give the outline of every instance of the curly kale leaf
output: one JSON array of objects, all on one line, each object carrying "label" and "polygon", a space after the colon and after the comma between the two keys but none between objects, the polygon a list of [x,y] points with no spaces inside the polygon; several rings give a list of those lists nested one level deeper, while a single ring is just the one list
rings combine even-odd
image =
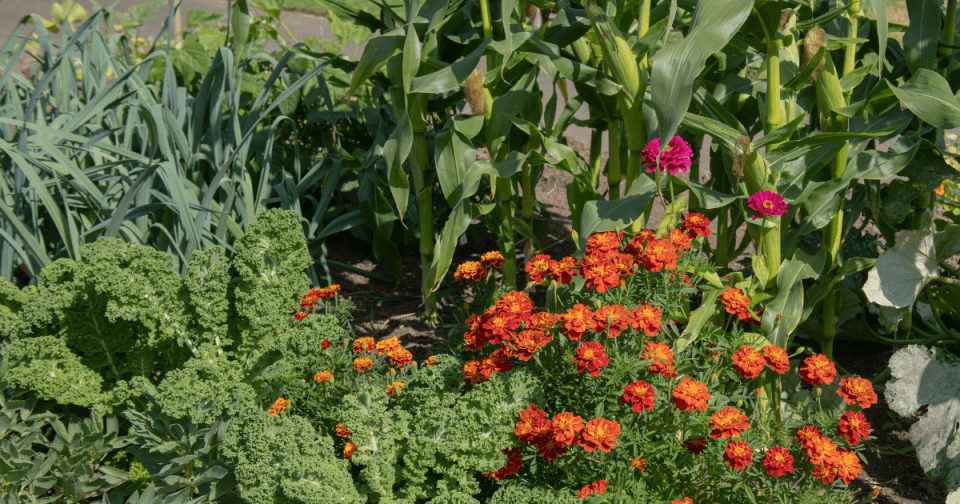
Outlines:
[{"label": "curly kale leaf", "polygon": [[246,378],[239,361],[224,359],[210,361],[203,358],[195,358],[186,362],[182,368],[171,370],[159,385],[156,399],[164,413],[178,419],[188,418],[197,423],[210,423],[226,414],[254,404],[258,394]]},{"label": "curly kale leaf", "polygon": [[231,313],[229,293],[230,279],[230,263],[226,259],[224,249],[219,246],[213,246],[209,250],[192,252],[183,285],[186,293],[185,298],[189,300],[187,309],[192,321],[191,332],[198,335],[199,356],[209,359],[216,359],[225,355],[224,351],[234,343],[228,335],[228,324]]},{"label": "curly kale leaf", "polygon": [[238,324],[242,340],[238,349],[241,354],[257,348],[261,339],[271,332],[278,330],[291,315],[291,307],[299,306],[299,299],[309,290],[310,282],[303,270],[313,264],[296,212],[272,209],[261,213],[245,235],[239,239],[235,245],[233,264],[239,275],[240,281],[236,288],[236,307],[239,318]]},{"label": "curly kale leaf", "polygon": [[25,332],[33,332],[29,329],[30,324],[23,320],[20,315],[26,307],[30,307],[36,300],[38,291],[35,286],[28,286],[21,290],[11,282],[0,279],[0,341],[7,339],[11,340]]},{"label": "curly kale leaf", "polygon": [[331,315],[312,315],[281,331],[267,335],[261,342],[262,348],[269,352],[275,352],[279,359],[274,363],[270,371],[272,375],[282,378],[301,378],[307,371],[316,369],[324,359],[325,352],[320,342],[325,339],[333,341],[341,341],[349,337],[348,333],[338,324],[337,318]]},{"label": "curly kale leaf", "polygon": [[517,485],[503,486],[488,500],[488,504],[513,504],[517,503],[534,504],[574,504],[579,501],[569,493],[547,488],[534,488]]},{"label": "curly kale leaf", "polygon": [[44,336],[17,340],[10,344],[7,349],[10,366],[5,379],[17,387],[33,390],[40,398],[55,401],[61,404],[70,404],[92,408],[100,404],[103,398],[101,391],[102,379],[100,375],[82,364],[79,358],[68,348],[63,340],[54,336]]},{"label": "curly kale leaf", "polygon": [[232,463],[241,487],[241,497],[247,502],[254,504],[281,504],[286,503],[323,504],[335,502],[348,503],[363,503],[367,500],[356,491],[349,469],[349,461],[335,457],[332,438],[317,435],[309,422],[304,418],[284,413],[274,416],[258,409],[247,409],[234,417],[221,446],[224,457]]}]

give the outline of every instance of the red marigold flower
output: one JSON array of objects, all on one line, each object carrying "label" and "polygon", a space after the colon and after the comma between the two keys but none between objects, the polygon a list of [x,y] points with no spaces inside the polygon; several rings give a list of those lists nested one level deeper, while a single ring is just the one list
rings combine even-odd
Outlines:
[{"label": "red marigold flower", "polygon": [[312,310],[318,302],[320,298],[320,291],[314,288],[310,288],[307,294],[302,297],[300,304],[300,308],[307,310]]},{"label": "red marigold flower", "polygon": [[818,428],[812,425],[807,425],[800,429],[797,433],[795,437],[797,444],[801,446],[806,451],[808,447],[814,440],[819,439],[822,435]]},{"label": "red marigold flower", "polygon": [[533,444],[543,433],[552,430],[552,423],[546,419],[546,412],[538,409],[534,403],[531,403],[528,408],[519,412],[520,419],[515,426],[515,432],[521,444]]},{"label": "red marigold flower", "polygon": [[331,341],[328,339],[324,339],[324,340],[320,342],[321,347],[323,348],[327,348],[331,345]]},{"label": "red marigold flower", "polygon": [[859,457],[852,450],[838,450],[837,456],[834,460],[834,466],[837,472],[837,476],[848,486],[852,481],[858,477],[862,469]]},{"label": "red marigold flower", "polygon": [[617,255],[620,247],[620,243],[619,239],[622,238],[622,230],[619,234],[614,232],[607,232],[597,233],[589,237],[586,244],[585,255],[592,256],[598,259],[609,259]]},{"label": "red marigold flower", "polygon": [[642,472],[645,471],[645,459],[640,459],[635,457],[631,462],[631,466],[638,469]]},{"label": "red marigold flower", "polygon": [[785,373],[789,370],[789,358],[787,352],[781,347],[773,345],[766,345],[761,350],[766,364],[774,371],[781,375]]},{"label": "red marigold flower", "polygon": [[675,176],[680,170],[686,172],[691,164],[691,159],[694,155],[693,151],[687,143],[679,136],[674,136],[661,151],[660,139],[656,138],[649,143],[642,151],[642,158],[643,164],[647,166],[647,173],[653,173],[656,169],[661,173],[666,171]]},{"label": "red marigold flower", "polygon": [[678,228],[674,228],[671,232],[670,241],[675,250],[678,255],[690,250],[692,248],[691,237]]},{"label": "red marigold flower", "polygon": [[572,360],[577,363],[577,371],[581,373],[588,369],[590,376],[595,377],[599,375],[599,371],[601,367],[606,367],[609,363],[609,358],[606,357],[604,348],[602,344],[595,342],[582,342],[580,347],[575,351],[575,355]]},{"label": "red marigold flower", "polygon": [[353,351],[357,353],[365,353],[374,351],[376,347],[375,340],[371,337],[363,337],[358,339],[353,342]]},{"label": "red marigold flower", "polygon": [[433,367],[436,356],[432,355],[426,359],[425,364],[427,368]]},{"label": "red marigold flower", "polygon": [[356,358],[353,365],[355,372],[361,372],[372,369],[372,360],[368,358]]},{"label": "red marigold flower", "polygon": [[602,418],[596,418],[587,422],[580,434],[580,438],[577,443],[588,452],[592,452],[599,449],[605,452],[609,452],[611,448],[619,444],[613,439],[621,434],[619,422]]},{"label": "red marigold flower", "polygon": [[484,381],[490,379],[494,372],[506,372],[512,370],[513,364],[509,361],[509,357],[502,347],[480,362],[479,373],[484,377]]},{"label": "red marigold flower", "polygon": [[521,452],[517,449],[503,449],[502,453],[507,456],[507,461],[505,465],[496,472],[490,475],[498,481],[502,480],[506,477],[518,472],[521,467]]},{"label": "red marigold flower", "polygon": [[619,277],[633,276],[633,268],[636,261],[633,255],[625,254],[616,254],[611,260],[616,270]]},{"label": "red marigold flower", "polygon": [[835,366],[827,357],[822,354],[818,354],[806,358],[799,371],[800,378],[804,381],[815,386],[832,383],[834,378],[837,374]]},{"label": "red marigold flower", "polygon": [[344,448],[343,454],[345,458],[352,461],[352,457],[357,451],[357,446],[352,442],[347,442]]},{"label": "red marigold flower", "polygon": [[862,409],[867,409],[873,404],[877,403],[878,399],[877,395],[873,388],[872,384],[869,380],[858,377],[845,378],[840,380],[839,388],[837,392],[845,401],[849,405],[859,404]]},{"label": "red marigold flower", "polygon": [[652,362],[648,369],[652,374],[660,374],[669,366],[673,366],[673,355],[669,345],[662,343],[648,341],[646,346],[639,358]]},{"label": "red marigold flower", "polygon": [[[600,307],[593,315],[598,327],[598,332],[607,331],[609,337],[613,338],[619,336],[623,330],[630,326],[630,313],[622,306],[617,304]],[[603,329],[599,329],[602,325]]]},{"label": "red marigold flower", "polygon": [[553,436],[555,440],[568,446],[574,444],[579,437],[580,433],[585,427],[581,416],[575,416],[569,412],[565,412],[554,416],[552,427]]},{"label": "red marigold flower", "polygon": [[631,403],[633,411],[639,413],[644,410],[651,411],[654,405],[654,400],[658,397],[651,385],[641,379],[624,386],[624,393],[620,399],[621,404],[626,404]]},{"label": "red marigold flower", "polygon": [[763,464],[767,469],[767,474],[771,476],[783,476],[788,472],[794,472],[794,468],[792,464],[794,459],[788,450],[781,447],[773,447],[767,451],[766,455],[763,460]]},{"label": "red marigold flower", "polygon": [[350,431],[341,423],[338,422],[335,427],[335,431],[337,436],[346,438],[351,435]]},{"label": "red marigold flower", "polygon": [[334,297],[337,293],[341,291],[341,288],[339,284],[333,284],[318,291],[318,294],[321,299],[330,299]]},{"label": "red marigold flower", "polygon": [[548,428],[535,442],[538,448],[537,455],[548,462],[552,462],[555,458],[568,452],[568,446],[554,438],[552,428]]},{"label": "red marigold flower", "polygon": [[836,456],[838,447],[828,437],[822,436],[817,438],[813,438],[805,445],[804,450],[809,458],[809,462],[814,465],[829,465]]},{"label": "red marigold flower", "polygon": [[679,409],[686,412],[703,411],[707,410],[707,402],[710,398],[710,394],[707,391],[707,385],[698,381],[693,380],[688,377],[684,377],[681,382],[672,390],[674,404]]},{"label": "red marigold flower", "polygon": [[670,241],[653,239],[648,241],[642,259],[644,267],[647,271],[654,272],[661,272],[665,268],[669,270],[674,270],[677,266],[676,261],[679,257]]},{"label": "red marigold flower", "polygon": [[465,322],[468,331],[464,333],[465,344],[467,349],[476,351],[483,347],[490,341],[491,335],[484,329],[484,325],[488,322],[489,316],[485,314],[481,315],[472,314]]},{"label": "red marigold flower", "polygon": [[538,284],[544,281],[546,275],[549,271],[550,256],[545,254],[540,254],[533,257],[525,266],[525,270],[528,282],[535,284]]},{"label": "red marigold flower", "polygon": [[558,261],[551,260],[548,264],[549,275],[557,282],[561,284],[569,284],[572,280],[572,276],[576,274],[575,270],[576,262],[574,258],[567,256]]},{"label": "red marigold flower", "polygon": [[747,420],[747,416],[741,413],[738,409],[731,407],[726,407],[712,414],[709,426],[713,428],[710,437],[716,440],[721,437],[726,439],[731,437],[735,438],[739,436],[742,430],[747,430],[750,426]]},{"label": "red marigold flower", "polygon": [[488,270],[478,261],[469,261],[459,265],[453,277],[460,282],[466,282],[470,280],[479,281],[483,280],[487,276]]},{"label": "red marigold flower", "polygon": [[319,383],[323,383],[328,382],[333,380],[333,376],[331,372],[325,370],[315,374],[314,379],[316,381]]},{"label": "red marigold flower", "polygon": [[601,495],[605,493],[607,488],[608,482],[604,480],[600,480],[587,485],[582,488],[576,495],[580,499],[584,499],[588,495],[592,494],[596,494]]},{"label": "red marigold flower", "polygon": [[655,337],[660,331],[662,327],[662,316],[660,308],[645,304],[631,310],[631,315],[630,322],[634,330],[638,331],[642,330],[647,337]]},{"label": "red marigold flower", "polygon": [[750,196],[748,200],[748,207],[758,213],[752,216],[752,220],[756,220],[759,216],[779,216],[786,213],[788,206],[782,196],[776,193],[768,191],[761,191]]},{"label": "red marigold flower", "polygon": [[494,303],[495,311],[505,314],[514,319],[521,322],[525,322],[529,320],[535,310],[533,302],[527,293],[520,291],[511,291],[506,293]]},{"label": "red marigold flower", "polygon": [[694,504],[691,498],[687,497],[685,497],[681,500],[675,500],[670,503],[672,504]]},{"label": "red marigold flower", "polygon": [[399,367],[408,364],[412,363],[412,353],[405,349],[401,348],[398,348],[389,353],[391,365]]},{"label": "red marigold flower", "polygon": [[300,311],[296,311],[293,315],[294,321],[295,319],[298,323],[299,322],[305,319],[309,314],[310,313]]},{"label": "red marigold flower", "polygon": [[744,345],[733,355],[734,369],[736,372],[745,378],[750,379],[758,377],[762,370],[766,362],[761,354],[748,346]]},{"label": "red marigold flower", "polygon": [[568,337],[572,340],[579,341],[585,331],[594,327],[593,314],[588,307],[582,304],[575,304],[572,308],[568,309],[565,314],[561,316],[564,326],[563,332],[567,333]]},{"label": "red marigold flower", "polygon": [[869,438],[871,427],[870,423],[866,419],[862,412],[847,412],[841,415],[837,429],[837,435],[845,437],[849,444],[854,446],[859,444],[861,439],[865,440]]},{"label": "red marigold flower", "polygon": [[483,267],[487,268],[491,268],[498,269],[502,266],[504,262],[504,258],[502,254],[498,251],[492,251],[484,253],[481,257],[481,263]]},{"label": "red marigold flower", "polygon": [[273,404],[269,409],[268,412],[271,415],[276,415],[285,410],[289,405],[291,401],[284,399],[280,396]]},{"label": "red marigold flower", "polygon": [[546,331],[552,328],[560,321],[562,316],[546,312],[537,312],[531,316],[530,320],[527,322],[526,329],[538,331]]},{"label": "red marigold flower", "polygon": [[587,289],[594,290],[599,293],[604,293],[611,287],[618,286],[620,279],[616,264],[607,259],[602,259],[591,256],[586,256],[580,261],[579,270],[580,276],[586,280],[585,285]]},{"label": "red marigold flower", "polygon": [[682,445],[689,453],[693,455],[697,455],[702,453],[706,451],[707,447],[707,440],[704,438],[692,438],[685,441]]},{"label": "red marigold flower", "polygon": [[738,288],[728,287],[725,292],[721,294],[721,300],[725,307],[726,313],[737,315],[741,313],[748,313],[748,305],[750,301],[748,297],[744,295],[742,291]]},{"label": "red marigold flower", "polygon": [[680,222],[679,227],[682,231],[686,232],[689,237],[693,240],[698,235],[706,237],[710,235],[711,231],[709,228],[710,220],[703,215],[698,213],[687,213]]},{"label": "red marigold flower", "polygon": [[508,353],[522,361],[527,361],[542,347],[552,340],[552,336],[538,330],[525,330],[520,332],[517,337],[511,342],[513,349]]},{"label": "red marigold flower", "polygon": [[736,470],[744,470],[748,466],[752,464],[753,451],[751,450],[746,442],[730,441],[726,447],[723,459],[730,467]]},{"label": "red marigold flower", "polygon": [[386,395],[390,396],[394,396],[402,394],[402,389],[406,382],[399,381],[395,381],[387,387],[386,391]]},{"label": "red marigold flower", "polygon": [[505,340],[511,340],[515,335],[514,331],[520,326],[520,320],[507,313],[498,312],[487,319],[483,327],[484,331],[490,336],[490,340],[494,345],[499,344]]}]

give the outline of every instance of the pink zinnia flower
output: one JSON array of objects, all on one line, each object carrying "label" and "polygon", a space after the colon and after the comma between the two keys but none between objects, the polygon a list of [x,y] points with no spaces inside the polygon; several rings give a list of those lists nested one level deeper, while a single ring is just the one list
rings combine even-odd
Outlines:
[{"label": "pink zinnia flower", "polygon": [[[674,136],[669,142],[667,146],[661,152],[659,138],[653,140],[642,150],[642,159],[647,168],[647,173],[653,173],[655,168],[658,168],[661,173],[667,171],[671,174],[676,174],[681,170],[686,172],[690,166],[693,152],[689,145],[679,136]],[[659,153],[659,164],[657,158]]]},{"label": "pink zinnia flower", "polygon": [[749,208],[759,213],[754,215],[751,219],[755,220],[760,216],[779,216],[786,213],[788,206],[783,197],[776,193],[768,191],[762,191],[750,196],[748,203]]}]

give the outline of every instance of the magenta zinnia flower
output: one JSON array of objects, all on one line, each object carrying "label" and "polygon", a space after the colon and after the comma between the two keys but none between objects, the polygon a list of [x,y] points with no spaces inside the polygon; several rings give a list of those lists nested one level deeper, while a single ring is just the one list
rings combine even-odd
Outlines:
[{"label": "magenta zinnia flower", "polygon": [[748,204],[749,208],[760,213],[753,215],[752,219],[755,220],[761,216],[779,216],[786,213],[788,206],[783,197],[776,193],[768,191],[763,191],[753,194],[748,200]]},{"label": "magenta zinnia flower", "polygon": [[[679,136],[674,136],[665,148],[661,152],[659,138],[654,139],[642,150],[642,159],[647,168],[647,173],[653,173],[655,168],[658,168],[661,173],[667,171],[671,174],[676,174],[681,170],[686,172],[690,166],[693,152],[689,145]],[[657,157],[659,153],[659,165]]]}]

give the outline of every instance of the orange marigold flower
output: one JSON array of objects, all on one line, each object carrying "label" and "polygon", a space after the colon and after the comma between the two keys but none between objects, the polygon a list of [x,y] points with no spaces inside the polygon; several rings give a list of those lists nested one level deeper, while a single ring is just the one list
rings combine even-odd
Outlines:
[{"label": "orange marigold flower", "polygon": [[943,196],[945,193],[945,188],[943,184],[939,184],[941,185],[934,190],[935,194],[939,196]]},{"label": "orange marigold flower", "polygon": [[528,282],[535,284],[538,284],[544,281],[546,275],[549,271],[550,256],[545,254],[540,254],[535,256],[529,261],[526,264],[524,269],[526,273]]},{"label": "orange marigold flower", "polygon": [[641,472],[645,471],[645,459],[641,459],[634,457],[631,462],[631,466],[635,468],[640,470]]},{"label": "orange marigold flower", "polygon": [[849,485],[852,481],[858,477],[862,469],[859,457],[852,450],[838,450],[837,456],[833,464],[837,471],[837,475],[845,484]]},{"label": "orange marigold flower", "polygon": [[293,315],[293,319],[299,322],[305,319],[309,314],[309,313],[301,311],[296,311]]},{"label": "orange marigold flower", "polygon": [[468,331],[464,333],[465,344],[467,349],[476,351],[483,347],[490,341],[491,335],[482,327],[486,324],[489,317],[485,314],[481,315],[472,314],[465,322]]},{"label": "orange marigold flower", "polygon": [[787,449],[780,447],[773,447],[767,451],[766,455],[763,460],[763,464],[767,469],[767,474],[771,476],[783,476],[788,472],[794,472],[793,462],[794,458]]},{"label": "orange marigold flower", "polygon": [[466,362],[461,370],[465,373],[465,379],[471,382],[472,385],[476,385],[485,381],[486,380],[479,370],[481,363],[479,360],[473,359]]},{"label": "orange marigold flower", "polygon": [[490,475],[498,481],[502,480],[506,477],[516,473],[521,467],[521,454],[520,450],[514,449],[503,449],[502,453],[507,456],[507,461],[505,465],[496,472]]},{"label": "orange marigold flower", "polygon": [[553,437],[558,443],[562,443],[568,446],[574,444],[577,440],[584,427],[583,418],[579,416],[575,416],[570,412],[565,412],[554,416],[552,426]]},{"label": "orange marigold flower", "polygon": [[337,436],[346,438],[351,435],[350,431],[341,423],[338,422],[335,427],[335,431]]},{"label": "orange marigold flower", "polygon": [[800,378],[804,381],[815,386],[832,383],[837,373],[835,366],[827,357],[822,354],[818,354],[809,357],[805,360],[799,371]]},{"label": "orange marigold flower", "polygon": [[387,387],[386,392],[387,396],[396,396],[402,394],[402,389],[406,382],[399,381],[395,381]]},{"label": "orange marigold flower", "polygon": [[714,429],[709,436],[715,440],[721,437],[726,439],[731,437],[735,438],[739,436],[742,430],[746,430],[750,427],[746,416],[737,409],[732,407],[726,407],[713,414],[708,425]]},{"label": "orange marigold flower", "polygon": [[689,453],[693,455],[697,455],[702,453],[706,451],[707,447],[707,440],[704,438],[692,438],[685,441],[682,445]]},{"label": "orange marigold flower", "polygon": [[818,428],[812,425],[807,425],[800,429],[797,433],[795,437],[797,444],[801,446],[806,451],[808,446],[815,440],[820,438],[822,435]]},{"label": "orange marigold flower", "polygon": [[644,268],[651,272],[661,272],[665,268],[668,270],[674,270],[677,266],[676,259],[680,258],[675,251],[672,244],[669,240],[662,240],[654,239],[648,241],[646,245],[642,260]]},{"label": "orange marigold flower", "polygon": [[325,370],[315,374],[314,379],[316,381],[319,383],[323,383],[333,381],[333,376],[331,372]]},{"label": "orange marigold flower", "polygon": [[470,280],[479,281],[483,280],[487,275],[487,269],[478,261],[469,261],[459,265],[456,270],[454,276],[455,279],[461,282],[466,282]]},{"label": "orange marigold flower", "polygon": [[809,458],[809,462],[814,465],[829,465],[836,456],[838,447],[828,437],[822,436],[818,438],[811,439],[804,449],[805,452]]},{"label": "orange marigold flower", "polygon": [[489,356],[481,361],[479,369],[479,373],[487,380],[496,372],[506,372],[511,370],[513,365],[509,360],[509,356],[502,347],[494,352]]},{"label": "orange marigold flower", "polygon": [[636,262],[635,258],[631,255],[627,254],[616,254],[611,260],[616,270],[619,277],[633,276],[633,268]]},{"label": "orange marigold flower", "polygon": [[492,251],[484,253],[481,257],[481,263],[483,267],[487,268],[491,268],[498,269],[502,266],[504,262],[504,258],[502,254],[498,251]]},{"label": "orange marigold flower", "polygon": [[595,377],[599,375],[600,368],[608,366],[610,359],[606,357],[604,348],[601,343],[593,342],[582,342],[580,347],[575,351],[575,355],[572,360],[577,363],[577,370],[582,374],[585,370],[589,371],[590,376]]},{"label": "orange marigold flower", "polygon": [[670,503],[672,504],[694,504],[691,498],[687,497],[685,497],[681,500],[675,500]]},{"label": "orange marigold flower", "polygon": [[353,365],[355,372],[361,372],[372,369],[373,364],[371,359],[367,358],[356,358]]},{"label": "orange marigold flower", "polygon": [[527,293],[520,291],[511,291],[506,293],[494,303],[495,311],[506,315],[518,321],[525,322],[529,320],[535,310],[533,302]]},{"label": "orange marigold flower", "polygon": [[389,354],[394,351],[401,348],[401,343],[397,337],[392,337],[390,338],[384,339],[377,342],[375,346],[378,354],[384,355]]},{"label": "orange marigold flower", "polygon": [[269,415],[276,415],[285,410],[289,405],[291,401],[279,397],[268,410]]},{"label": "orange marigold flower", "polygon": [[749,298],[738,288],[729,287],[721,295],[721,300],[724,305],[727,312],[734,315],[738,315],[742,313],[748,313]]},{"label": "orange marigold flower", "polygon": [[733,356],[734,370],[739,374],[745,378],[750,379],[758,377],[762,370],[766,362],[762,355],[749,346],[743,345]]},{"label": "orange marigold flower", "polygon": [[531,316],[530,320],[526,323],[526,330],[546,331],[552,328],[560,321],[562,316],[546,312],[537,312]]},{"label": "orange marigold flower", "polygon": [[371,337],[363,337],[358,339],[353,342],[353,351],[357,353],[365,353],[370,352],[375,350],[376,346],[374,339]]},{"label": "orange marigold flower", "polygon": [[671,232],[670,241],[675,250],[678,255],[690,250],[692,248],[691,237],[678,228],[674,228]]},{"label": "orange marigold flower", "polygon": [[601,495],[605,493],[607,488],[608,482],[604,480],[599,480],[585,486],[577,493],[577,498],[582,499],[591,494],[596,494]]},{"label": "orange marigold flower", "polygon": [[617,254],[620,247],[620,243],[619,239],[622,238],[622,230],[619,234],[611,231],[607,232],[597,233],[588,238],[586,245],[585,254],[600,259],[609,259],[613,257]]},{"label": "orange marigold flower", "polygon": [[619,444],[613,439],[620,435],[620,424],[615,421],[602,418],[596,418],[587,422],[582,431],[578,443],[586,452],[592,452],[599,449],[605,452],[609,452],[611,448]]},{"label": "orange marigold flower", "polygon": [[847,412],[841,415],[837,429],[837,435],[845,437],[849,444],[854,446],[859,444],[861,439],[865,440],[869,438],[871,427],[870,423],[866,419],[862,412]]},{"label": "orange marigold flower", "polygon": [[404,365],[412,363],[412,353],[405,349],[401,348],[398,348],[389,353],[391,365],[400,367]]},{"label": "orange marigold flower", "polygon": [[522,361],[527,361],[542,347],[552,340],[552,336],[538,330],[525,330],[520,332],[517,336],[511,343],[514,348],[510,351],[510,355],[516,357]]},{"label": "orange marigold flower", "polygon": [[613,338],[619,336],[623,330],[630,326],[630,313],[622,306],[617,304],[600,307],[594,314],[594,319],[596,323],[598,332],[607,331],[609,337]]},{"label": "orange marigold flower", "polygon": [[357,446],[352,442],[347,442],[344,448],[343,454],[345,458],[352,461],[352,457],[357,451]]},{"label": "orange marigold flower", "polygon": [[744,470],[748,466],[752,464],[753,451],[751,450],[746,442],[734,441],[730,441],[726,447],[723,459],[730,467],[736,470]]},{"label": "orange marigold flower", "polygon": [[707,402],[710,398],[706,384],[693,380],[688,377],[684,377],[681,382],[673,390],[673,402],[678,409],[688,412],[699,411],[705,411],[707,408]]},{"label": "orange marigold flower", "polygon": [[620,398],[620,404],[626,404],[631,403],[633,411],[639,413],[644,410],[651,411],[654,405],[654,400],[658,397],[651,385],[641,379],[624,386],[624,393]]},{"label": "orange marigold flower", "polygon": [[506,340],[511,340],[515,335],[514,331],[520,326],[520,320],[507,313],[498,312],[487,318],[483,328],[490,337],[490,341],[494,344],[499,344]]},{"label": "orange marigold flower", "polygon": [[576,274],[575,270],[576,262],[574,258],[567,256],[558,261],[552,260],[548,263],[548,271],[553,280],[561,284],[568,284],[572,281],[572,277]]},{"label": "orange marigold flower", "polygon": [[647,337],[655,337],[660,331],[662,327],[662,315],[659,308],[644,304],[637,308],[632,309],[630,321],[632,327],[637,331],[643,331]]},{"label": "orange marigold flower", "polygon": [[790,369],[788,353],[781,347],[773,345],[766,345],[761,350],[765,361],[769,368],[781,375],[785,373]]},{"label": "orange marigold flower", "polygon": [[302,297],[300,304],[300,308],[307,310],[312,310],[321,298],[320,295],[320,291],[314,288],[310,288],[307,294]]},{"label": "orange marigold flower", "polygon": [[582,304],[575,304],[572,308],[568,309],[565,314],[561,316],[564,326],[563,332],[565,332],[571,340],[579,341],[585,331],[594,327],[593,314],[588,307]]},{"label": "orange marigold flower", "polygon": [[602,259],[591,256],[585,256],[581,261],[579,267],[579,274],[586,280],[585,287],[590,290],[594,290],[599,293],[605,293],[610,287],[614,287],[619,284],[620,278],[616,264],[607,259]]},{"label": "orange marigold flower", "polygon": [[860,408],[867,409],[872,405],[877,403],[878,399],[877,395],[873,388],[872,384],[869,380],[858,377],[845,378],[840,380],[839,388],[837,392],[845,401],[849,405],[859,404]]},{"label": "orange marigold flower", "polygon": [[690,238],[693,239],[698,235],[706,237],[710,235],[711,231],[709,228],[710,220],[703,215],[698,213],[687,213],[680,222],[679,227],[682,230],[687,233]]},{"label": "orange marigold flower", "polygon": [[330,299],[334,297],[337,293],[341,291],[341,288],[339,284],[333,284],[327,287],[321,288],[318,292],[318,296],[322,299]]},{"label": "orange marigold flower", "polygon": [[661,374],[668,366],[672,366],[674,357],[670,348],[667,344],[649,341],[639,358],[652,362],[648,369],[652,374]]},{"label": "orange marigold flower", "polygon": [[531,403],[526,410],[521,410],[519,413],[520,418],[515,427],[514,433],[518,436],[520,443],[525,444],[533,444],[546,432],[550,432],[552,428],[552,423],[546,419],[546,412],[538,409],[534,403]]},{"label": "orange marigold flower", "polygon": [[424,363],[426,367],[431,368],[429,367],[433,367],[436,356],[434,355],[429,356]]}]

